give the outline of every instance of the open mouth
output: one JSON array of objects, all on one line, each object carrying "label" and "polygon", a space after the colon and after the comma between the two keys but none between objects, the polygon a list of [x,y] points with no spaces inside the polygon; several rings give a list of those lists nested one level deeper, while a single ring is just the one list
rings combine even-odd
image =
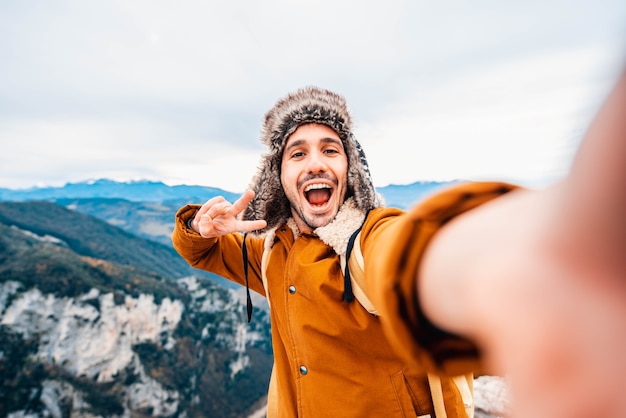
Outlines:
[{"label": "open mouth", "polygon": [[320,183],[316,183],[309,185],[305,188],[304,193],[307,200],[312,206],[321,206],[325,204],[329,201],[332,194],[332,189],[329,185]]}]

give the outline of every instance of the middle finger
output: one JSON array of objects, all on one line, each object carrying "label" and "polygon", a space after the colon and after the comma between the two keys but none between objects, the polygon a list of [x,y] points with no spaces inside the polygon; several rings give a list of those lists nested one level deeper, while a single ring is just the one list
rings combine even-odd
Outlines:
[{"label": "middle finger", "polygon": [[231,202],[225,201],[221,202],[214,205],[209,209],[207,213],[213,218],[229,214],[229,211],[232,206]]}]

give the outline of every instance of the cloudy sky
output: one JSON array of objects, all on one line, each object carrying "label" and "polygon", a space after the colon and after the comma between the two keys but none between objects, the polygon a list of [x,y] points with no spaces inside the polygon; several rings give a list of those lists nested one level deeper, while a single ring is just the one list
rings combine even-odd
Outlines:
[{"label": "cloudy sky", "polygon": [[0,6],[0,187],[22,188],[106,178],[124,181],[146,179],[175,184],[198,184],[242,192],[255,172],[262,147],[258,140],[262,117],[278,98],[300,86],[315,85],[335,90],[347,98],[356,123],[356,135],[365,148],[376,185],[405,184],[421,180],[504,179],[535,187],[547,184],[565,173],[583,133],[626,59],[626,0],[468,0],[464,1],[430,0],[274,0],[254,1],[74,0],[42,1],[3,0]]}]

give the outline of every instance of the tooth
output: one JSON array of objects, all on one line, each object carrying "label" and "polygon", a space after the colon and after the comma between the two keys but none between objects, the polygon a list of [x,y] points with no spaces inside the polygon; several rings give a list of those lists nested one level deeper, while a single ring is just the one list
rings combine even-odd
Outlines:
[{"label": "tooth", "polygon": [[305,188],[305,192],[307,192],[311,190],[316,189],[331,188],[327,185],[325,184],[311,184]]}]

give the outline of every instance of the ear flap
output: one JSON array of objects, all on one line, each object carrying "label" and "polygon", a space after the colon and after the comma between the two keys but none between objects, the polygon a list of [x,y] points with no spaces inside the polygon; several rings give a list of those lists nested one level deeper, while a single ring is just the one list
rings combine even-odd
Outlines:
[{"label": "ear flap", "polygon": [[360,143],[356,139],[352,132],[347,140],[348,144],[346,151],[349,156],[348,186],[354,196],[357,207],[364,211],[368,211],[376,207],[380,207],[384,206],[384,202],[381,196],[376,192],[371,175],[365,153]]}]

